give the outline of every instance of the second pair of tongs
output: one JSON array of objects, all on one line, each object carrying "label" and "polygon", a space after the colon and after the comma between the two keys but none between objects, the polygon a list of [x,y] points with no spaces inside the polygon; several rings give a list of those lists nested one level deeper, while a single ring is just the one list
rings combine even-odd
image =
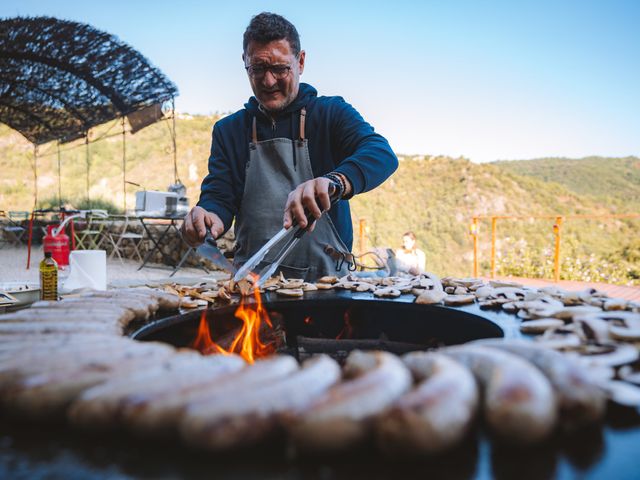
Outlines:
[{"label": "second pair of tongs", "polygon": [[[288,229],[283,228],[249,259],[236,273],[233,279],[237,282],[243,279],[261,262],[274,246],[284,241],[283,245],[272,262],[266,265],[258,274],[259,277],[256,286],[261,287],[275,272],[282,262],[293,249],[316,220],[315,217],[305,210],[307,221],[307,227],[303,228],[299,226],[295,220],[293,225]],[[335,204],[338,200],[338,195],[339,189],[335,184],[331,183],[329,187],[331,205]]]}]

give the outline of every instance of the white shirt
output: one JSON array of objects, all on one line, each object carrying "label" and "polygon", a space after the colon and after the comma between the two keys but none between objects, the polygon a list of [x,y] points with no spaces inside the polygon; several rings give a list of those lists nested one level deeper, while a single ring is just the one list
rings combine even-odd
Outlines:
[{"label": "white shirt", "polygon": [[406,251],[402,248],[395,251],[398,269],[402,271],[408,272],[413,269],[419,272],[424,272],[426,264],[426,260],[425,253],[421,250],[417,248],[411,251]]}]

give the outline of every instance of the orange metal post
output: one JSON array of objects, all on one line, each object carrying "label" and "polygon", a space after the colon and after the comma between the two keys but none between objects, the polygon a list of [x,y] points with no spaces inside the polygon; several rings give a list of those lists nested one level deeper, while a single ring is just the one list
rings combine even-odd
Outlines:
[{"label": "orange metal post", "polygon": [[[555,239],[554,264],[554,281],[559,282],[561,273],[561,259],[560,255],[561,235],[562,225],[565,219],[607,219],[640,218],[640,214],[636,213],[631,214],[590,215],[567,215],[563,216],[557,215],[538,215],[534,216],[526,215],[479,215],[476,217],[472,217],[474,221],[477,219],[491,219],[491,268],[490,277],[494,278],[496,271],[496,228],[498,219],[524,220],[533,219],[547,219],[545,220],[556,219],[553,228]],[[474,275],[475,273],[475,262],[477,261],[474,250]],[[474,237],[474,241],[478,240]],[[473,224],[470,228],[473,229]]]},{"label": "orange metal post", "polygon": [[560,216],[556,217],[556,222],[553,227],[555,238],[554,263],[554,281],[559,283],[560,277],[560,253],[561,233],[561,229],[563,217]]},{"label": "orange metal post", "polygon": [[362,218],[359,221],[359,250],[360,254],[363,254],[366,250],[366,235],[365,237],[366,229],[366,219]]},{"label": "orange metal post", "polygon": [[490,278],[495,278],[495,270],[496,264],[495,266],[496,244],[496,237],[497,217],[493,216],[491,218],[491,271]]},{"label": "orange metal post", "polygon": [[470,228],[470,232],[473,237],[473,276],[478,277],[478,217],[473,217],[472,224]]}]

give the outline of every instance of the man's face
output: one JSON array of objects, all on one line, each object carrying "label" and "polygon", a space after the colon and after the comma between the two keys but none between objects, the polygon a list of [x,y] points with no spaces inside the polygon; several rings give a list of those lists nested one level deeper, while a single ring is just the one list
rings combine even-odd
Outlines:
[{"label": "man's face", "polygon": [[413,249],[415,245],[415,241],[409,236],[403,236],[402,242],[403,240],[403,245],[404,249],[408,250],[412,250]]},{"label": "man's face", "polygon": [[297,58],[293,53],[287,40],[283,39],[263,44],[254,42],[250,42],[243,56],[245,67],[250,67],[248,71],[250,83],[255,96],[259,102],[267,111],[277,113],[291,104],[298,94],[299,84],[299,78],[304,69],[305,52],[301,51]]}]

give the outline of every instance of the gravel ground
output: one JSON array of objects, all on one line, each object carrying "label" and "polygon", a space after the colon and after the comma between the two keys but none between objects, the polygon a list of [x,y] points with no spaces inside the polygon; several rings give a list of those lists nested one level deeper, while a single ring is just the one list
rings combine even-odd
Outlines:
[{"label": "gravel ground", "polygon": [[[181,268],[173,277],[169,277],[172,271],[169,267],[155,264],[150,264],[141,270],[137,270],[141,262],[130,260],[121,261],[115,257],[114,259],[107,259],[107,282],[110,287],[121,287],[134,285],[168,283],[173,282],[185,284],[194,284],[204,280],[226,278],[228,274],[218,271],[207,274],[204,270],[193,268]],[[26,282],[39,282],[38,264],[44,256],[41,245],[32,249],[31,262],[31,268],[26,270],[27,256],[27,246],[18,247],[4,246],[0,251],[0,282],[9,282],[13,281]],[[67,273],[61,272],[60,277],[65,278]]]}]

